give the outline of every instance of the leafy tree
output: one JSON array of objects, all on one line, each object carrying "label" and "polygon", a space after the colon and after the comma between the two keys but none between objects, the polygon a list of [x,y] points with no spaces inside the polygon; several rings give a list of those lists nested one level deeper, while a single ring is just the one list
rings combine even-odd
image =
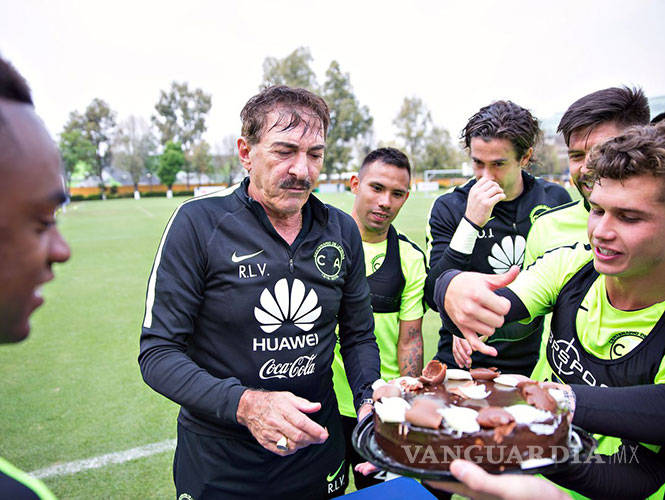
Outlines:
[{"label": "leafy tree", "polygon": [[407,153],[411,160],[415,171],[423,171],[421,164],[424,153],[426,139],[432,127],[432,120],[431,115],[428,109],[421,99],[417,97],[410,98],[406,97],[397,116],[393,121],[398,130],[397,136],[402,140]]},{"label": "leafy tree", "polygon": [[131,116],[119,125],[113,144],[114,162],[117,167],[129,173],[133,183],[135,192],[135,197],[141,197],[138,194],[138,185],[140,178],[146,171],[146,162],[156,147],[156,141],[154,136],[147,123],[143,119]]},{"label": "leafy tree", "polygon": [[210,150],[210,145],[205,140],[201,140],[193,146],[191,156],[191,164],[194,170],[198,175],[198,183],[201,184],[201,175],[212,173],[212,156]]},{"label": "leafy tree", "polygon": [[[199,88],[191,90],[186,82],[180,83],[174,81],[168,91],[160,91],[160,96],[155,108],[156,114],[152,116],[152,121],[159,130],[161,137],[161,142],[164,146],[169,142],[180,142],[185,152],[190,153],[192,147],[206,130],[206,116],[212,105],[211,95]],[[187,183],[189,186],[189,174],[191,169],[188,161],[183,167],[187,175]]]},{"label": "leafy tree", "polygon": [[309,48],[305,47],[298,47],[290,54],[283,59],[279,59],[272,57],[267,57],[263,63],[263,80],[260,89],[268,87],[272,85],[287,85],[293,87],[302,87],[314,92],[318,90],[318,85],[315,74],[310,65],[312,61],[312,57]]},{"label": "leafy tree", "polygon": [[178,142],[167,142],[165,149],[160,158],[158,170],[158,175],[162,183],[168,187],[167,197],[172,197],[172,187],[175,181],[177,173],[183,168],[186,162],[184,154],[182,150],[182,145]]},{"label": "leafy tree", "polygon": [[213,169],[225,177],[228,185],[232,184],[235,177],[242,169],[237,153],[236,140],[234,135],[228,135],[223,138],[221,143],[216,144],[215,149],[215,154],[213,157]]},{"label": "leafy tree", "polygon": [[102,199],[105,199],[105,186],[103,178],[103,170],[110,165],[112,155],[111,150],[111,143],[116,124],[115,114],[104,100],[96,98],[88,105],[83,114],[76,111],[71,113],[63,131],[66,134],[78,130],[95,148],[94,161],[90,164],[91,174],[99,178]]},{"label": "leafy tree", "polygon": [[80,164],[85,164],[89,170],[96,160],[95,155],[96,153],[95,146],[91,143],[80,129],[74,129],[67,131],[63,131],[60,136],[59,147],[63,163],[65,173],[67,192],[70,189],[72,174],[75,173]]},{"label": "leafy tree", "polygon": [[559,157],[558,149],[555,143],[551,142],[542,142],[537,144],[531,164],[531,172],[535,175],[541,176],[546,175],[561,175],[565,170],[567,166],[567,162]]},{"label": "leafy tree", "polygon": [[458,168],[461,163],[465,160],[465,156],[458,146],[454,145],[452,141],[449,133],[445,128],[434,126],[425,138],[424,143],[423,154],[420,163],[421,170],[435,169]]},{"label": "leafy tree", "polygon": [[352,158],[354,141],[370,134],[373,120],[366,106],[360,106],[351,86],[349,74],[342,72],[338,62],[333,60],[326,73],[326,80],[323,86],[323,96],[330,108],[330,116],[331,120],[327,140],[327,146],[324,161],[324,170],[327,175],[347,170]]}]

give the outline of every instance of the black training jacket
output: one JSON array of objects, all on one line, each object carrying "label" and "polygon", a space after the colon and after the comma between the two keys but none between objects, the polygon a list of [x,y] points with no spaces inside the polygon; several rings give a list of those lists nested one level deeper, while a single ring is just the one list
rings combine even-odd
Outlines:
[{"label": "black training jacket", "polygon": [[139,362],[144,380],[154,389],[182,406],[178,421],[192,431],[210,435],[250,438],[249,431],[235,421],[238,401],[246,388],[258,388],[271,391],[288,391],[322,405],[322,410],[310,417],[324,425],[336,411],[331,366],[338,322],[341,350],[357,408],[363,398],[371,396],[371,383],[379,377],[379,353],[373,333],[373,320],[360,234],[352,217],[310,196],[303,209],[303,229],[290,247],[274,229],[261,205],[247,195],[247,177],[239,186],[187,201],[176,210],[165,229],[153,266],[148,286],[145,316],[141,336]]},{"label": "black training jacket", "polygon": [[[492,218],[482,229],[471,254],[463,254],[450,248],[450,241],[465,213],[469,191],[476,182],[475,178],[440,196],[433,204],[428,221],[427,238],[429,253],[429,269],[425,287],[425,300],[436,311],[433,295],[436,279],[446,270],[455,269],[485,273],[504,273],[513,265],[522,266],[527,234],[537,215],[548,209],[570,201],[570,196],[562,186],[532,176],[523,170],[522,174],[524,187],[522,194],[514,200],[497,203],[492,212]],[[473,352],[473,367],[496,366],[504,370],[529,375],[537,359],[542,329],[542,320],[537,320],[529,324],[514,324],[501,327],[488,341],[499,352],[496,358]],[[436,359],[456,368],[452,352],[452,335],[442,327]],[[496,340],[508,337],[511,341]]]}]

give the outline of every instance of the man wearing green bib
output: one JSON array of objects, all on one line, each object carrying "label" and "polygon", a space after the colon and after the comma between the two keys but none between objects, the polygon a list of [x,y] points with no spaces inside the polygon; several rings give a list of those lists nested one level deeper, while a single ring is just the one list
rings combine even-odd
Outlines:
[{"label": "man wearing green bib", "polygon": [[[392,224],[409,195],[410,175],[409,159],[399,150],[392,148],[381,148],[371,152],[364,160],[357,175],[350,178],[351,189],[355,196],[352,215],[358,226],[362,238],[367,278],[369,283],[375,326],[375,334],[381,357],[381,378],[388,380],[401,376],[419,376],[422,370],[423,354],[421,325],[424,312],[423,287],[426,276],[425,256],[421,249],[405,236],[397,232]],[[336,347],[333,368],[334,387],[343,423],[347,446],[347,463],[351,463],[353,467],[364,461],[353,449],[351,442],[351,433],[357,422],[353,399],[345,373],[338,342]],[[355,484],[358,489],[383,481],[389,477],[386,472],[381,471],[365,476],[354,470]]]},{"label": "man wearing green bib", "polygon": [[[615,421],[616,431],[610,434],[624,438],[601,438],[599,448],[603,456],[556,476],[556,482],[593,498],[643,498],[657,490],[665,480],[665,457],[661,446],[644,445],[636,440],[662,444],[658,439],[648,439],[660,435],[662,412],[656,399],[650,399],[665,381],[665,204],[665,125],[634,127],[594,149],[587,164],[592,189],[589,196],[588,243],[577,243],[548,252],[519,276],[515,267],[501,277],[449,271],[436,283],[435,298],[440,311],[445,310],[444,322],[452,328],[450,319],[474,348],[481,344],[477,335],[489,335],[505,322],[528,320],[552,311],[551,334],[547,344],[546,360],[534,374],[536,379],[570,384],[580,403],[587,404],[585,395],[604,390],[609,400],[604,418],[596,416],[597,424],[588,418],[584,425],[592,432]],[[617,388],[644,392],[641,402],[629,404],[628,393],[618,396]]]}]

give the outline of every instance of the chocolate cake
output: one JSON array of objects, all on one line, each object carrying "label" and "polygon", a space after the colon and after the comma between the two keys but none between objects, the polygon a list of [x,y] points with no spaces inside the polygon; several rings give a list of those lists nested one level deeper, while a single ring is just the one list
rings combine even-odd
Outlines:
[{"label": "chocolate cake", "polygon": [[501,375],[498,370],[485,368],[466,370],[448,369],[437,361],[430,361],[419,379],[402,377],[387,383],[380,380],[375,383],[373,398],[375,403],[374,425],[376,442],[386,455],[399,463],[426,470],[448,470],[450,462],[457,457],[472,461],[489,471],[536,467],[550,464],[567,456],[569,437],[568,411],[558,391],[544,389],[539,384],[518,375]]}]

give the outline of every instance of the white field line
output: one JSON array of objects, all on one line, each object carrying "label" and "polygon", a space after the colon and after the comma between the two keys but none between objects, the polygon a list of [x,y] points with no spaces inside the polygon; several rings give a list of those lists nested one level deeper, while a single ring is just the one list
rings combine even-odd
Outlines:
[{"label": "white field line", "polygon": [[150,217],[153,218],[155,217],[154,214],[153,214],[143,207],[143,206],[140,205],[137,207]]},{"label": "white field line", "polygon": [[176,439],[172,439],[150,444],[143,446],[90,458],[51,466],[33,471],[29,474],[40,479],[56,476],[74,474],[82,471],[104,467],[111,464],[118,464],[150,456],[156,454],[174,450],[176,446]]}]

